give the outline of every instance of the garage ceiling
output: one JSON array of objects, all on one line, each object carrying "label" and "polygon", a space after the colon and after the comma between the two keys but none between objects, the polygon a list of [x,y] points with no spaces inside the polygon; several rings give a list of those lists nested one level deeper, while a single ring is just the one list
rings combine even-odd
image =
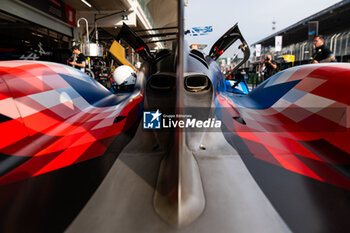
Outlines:
[{"label": "garage ceiling", "polygon": [[126,1],[118,0],[87,0],[92,6],[91,8],[86,5],[80,0],[64,0],[62,1],[66,3],[78,11],[99,11],[106,10],[110,11],[117,10],[126,9],[128,8],[124,2]]},{"label": "garage ceiling", "polygon": [[[154,28],[173,27],[177,26],[177,0],[145,0],[143,1],[139,1],[140,5],[146,6],[153,20]],[[84,16],[84,11],[86,15],[86,13],[90,12],[94,14],[98,14],[97,18],[106,15],[106,11],[111,13],[116,12],[123,10],[128,10],[131,6],[128,0],[87,0],[93,7],[89,7],[80,0],[62,0],[66,3],[72,7],[77,10],[77,18]],[[99,33],[107,33],[100,38],[111,38],[115,37],[119,32],[119,28],[109,27],[102,27],[99,29]],[[167,35],[160,37],[152,39],[154,40],[167,40],[176,38],[176,35]],[[139,31],[146,28],[143,28],[139,18],[137,18],[137,27],[132,29]],[[175,29],[169,30],[159,30],[156,32],[151,33],[172,33],[178,31]],[[94,23],[93,17],[88,19],[90,27],[92,27]],[[136,33],[140,35],[150,34],[150,31],[146,31],[142,32]],[[164,42],[165,46],[172,43],[172,41]],[[143,39],[147,42],[153,41],[151,39]],[[156,44],[149,43],[152,48]],[[138,0],[131,0],[136,1]]]},{"label": "garage ceiling", "polygon": [[[148,9],[154,21],[155,27],[159,28],[160,27],[177,26],[177,0],[146,0],[142,2],[144,2]],[[98,11],[110,11],[110,12],[129,9],[128,0],[87,0],[92,6],[91,8],[86,5],[80,0],[64,0],[62,1],[68,4],[79,12],[80,11],[89,11],[98,13]]]}]

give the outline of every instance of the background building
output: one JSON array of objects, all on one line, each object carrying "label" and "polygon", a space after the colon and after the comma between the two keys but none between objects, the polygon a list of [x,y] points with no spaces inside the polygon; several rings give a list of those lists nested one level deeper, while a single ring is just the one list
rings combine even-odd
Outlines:
[{"label": "background building", "polygon": [[[318,22],[318,34],[325,36],[325,44],[335,55],[338,62],[350,62],[350,0],[345,0],[300,21],[263,39],[258,41],[251,45],[252,47],[253,63],[265,58],[266,53],[270,53],[275,56],[275,60],[281,60],[284,55],[294,55],[295,59],[294,65],[309,63],[313,53],[313,44],[311,40],[308,40],[308,22]],[[282,50],[277,52],[275,50],[275,36],[282,36]],[[255,47],[257,44],[261,44],[261,55],[256,57]]]}]

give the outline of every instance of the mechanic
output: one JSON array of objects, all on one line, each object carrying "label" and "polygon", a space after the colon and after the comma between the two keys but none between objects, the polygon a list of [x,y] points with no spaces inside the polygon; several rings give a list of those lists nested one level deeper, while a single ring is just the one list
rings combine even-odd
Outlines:
[{"label": "mechanic", "polygon": [[315,52],[314,54],[312,63],[320,63],[331,62],[335,62],[336,60],[334,55],[330,49],[325,46],[323,36],[319,35],[315,37],[313,42],[315,47]]},{"label": "mechanic", "polygon": [[72,49],[74,56],[75,54],[73,61],[68,61],[68,63],[72,65],[74,67],[81,70],[83,72],[85,72],[86,63],[86,59],[84,55],[80,50],[78,46],[73,46]]}]

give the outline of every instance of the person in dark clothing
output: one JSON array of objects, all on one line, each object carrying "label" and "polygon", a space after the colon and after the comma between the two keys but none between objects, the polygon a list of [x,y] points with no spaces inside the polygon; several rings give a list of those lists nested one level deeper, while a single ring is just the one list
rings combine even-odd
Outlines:
[{"label": "person in dark clothing", "polygon": [[69,65],[70,64],[74,67],[75,67],[79,69],[83,72],[85,72],[86,63],[86,59],[83,53],[80,51],[78,46],[73,46],[72,49],[74,55],[75,53],[75,59],[72,60],[74,61],[69,61]]},{"label": "person in dark clothing", "polygon": [[271,54],[267,54],[264,61],[263,65],[264,69],[264,80],[268,79],[270,76],[274,75],[277,71],[277,65],[276,63],[272,58]]},{"label": "person in dark clothing", "polygon": [[335,61],[335,57],[331,50],[325,46],[324,42],[324,38],[320,35],[315,37],[313,42],[315,47],[315,52],[313,56],[313,60],[312,63],[318,63],[333,62]]}]

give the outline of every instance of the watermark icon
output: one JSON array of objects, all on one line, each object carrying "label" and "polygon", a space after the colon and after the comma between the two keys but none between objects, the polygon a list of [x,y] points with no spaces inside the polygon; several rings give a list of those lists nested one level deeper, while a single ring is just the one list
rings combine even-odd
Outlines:
[{"label": "watermark icon", "polygon": [[160,129],[161,127],[161,117],[162,113],[160,111],[159,113],[159,108],[156,112],[152,111],[145,111],[143,114],[143,128],[146,129]]}]

